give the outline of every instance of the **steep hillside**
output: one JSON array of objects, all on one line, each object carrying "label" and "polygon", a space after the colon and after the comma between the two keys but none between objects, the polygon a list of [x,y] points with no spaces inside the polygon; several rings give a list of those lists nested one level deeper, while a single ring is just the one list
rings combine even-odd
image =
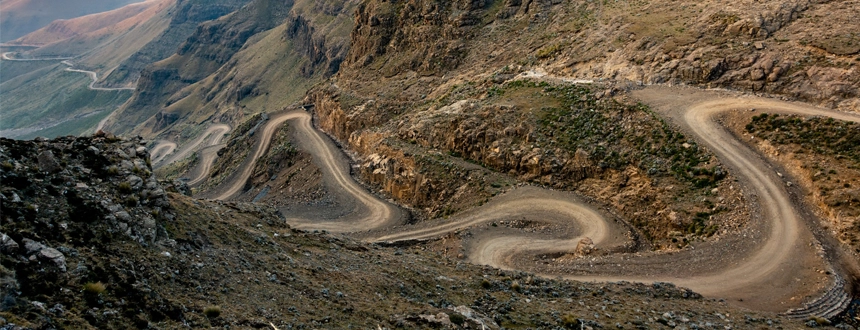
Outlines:
[{"label": "steep hillside", "polygon": [[25,35],[46,26],[56,19],[67,19],[112,10],[133,3],[139,2],[143,0],[74,0],[70,1],[44,0],[2,0],[0,4],[0,36],[0,42],[7,42]]},{"label": "steep hillside", "polygon": [[807,199],[818,208],[821,218],[827,221],[825,228],[834,231],[836,237],[856,252],[860,254],[860,123],[814,117],[784,116],[777,114],[757,114],[752,111],[728,119],[736,135],[744,137],[764,155],[783,164],[791,176],[808,191]]},{"label": "steep hillside", "polygon": [[486,329],[515,328],[553,329],[670,327],[756,329],[767,327],[800,328],[803,324],[772,314],[743,311],[666,283],[643,284],[619,283],[600,284],[541,279],[526,273],[494,270],[462,263],[418,247],[385,247],[353,241],[349,238],[291,230],[284,222],[282,214],[262,205],[195,200],[171,191],[182,185],[165,187],[153,178],[143,140],[119,140],[108,134],[92,137],[29,141],[0,140],[0,177],[5,183],[0,193],[3,209],[0,242],[1,327],[13,329],[65,328],[69,329],[222,327],[239,328],[403,328]]},{"label": "steep hillside", "polygon": [[[28,52],[27,55],[34,57],[75,56],[77,64],[101,74],[104,78],[104,83],[113,86],[134,84],[145,66],[164,59],[171,56],[184,41],[193,34],[199,24],[229,14],[244,5],[249,0],[236,0],[200,1],[153,0],[147,1],[148,9],[126,19],[91,32],[73,36]],[[104,13],[76,19],[73,23],[87,25],[95,21],[104,21],[119,14],[117,13]]]},{"label": "steep hillside", "polygon": [[[212,1],[194,0],[179,0],[167,11],[164,19],[153,25],[153,28],[164,28],[155,38],[144,40],[137,38],[123,38],[123,44],[115,47],[104,47],[108,49],[120,50],[124,47],[133,47],[134,52],[128,53],[128,57],[117,57],[109,52],[102,52],[86,57],[83,61],[93,66],[101,65],[108,68],[115,68],[105,79],[106,83],[113,84],[123,84],[136,83],[144,68],[156,62],[167,58],[174,54],[180,45],[196,31],[201,23],[219,18],[232,12],[247,4],[250,0],[216,0]],[[104,65],[103,63],[114,63],[115,66]]]},{"label": "steep hillside", "polygon": [[[95,90],[88,88],[92,81],[86,74],[66,71],[67,65],[55,62],[28,73],[19,75],[7,81],[0,82],[0,117],[0,136],[26,139],[41,136],[77,135],[85,132],[93,127],[119,105],[126,101],[131,94],[130,91],[113,91]],[[4,70],[7,66],[17,66],[28,62],[4,63]]]},{"label": "steep hillside", "polygon": [[354,3],[334,6],[308,1],[285,3],[269,1],[255,1],[236,13],[201,27],[179,50],[176,55],[147,69],[140,83],[143,88],[120,111],[108,127],[116,132],[132,132],[150,137],[158,134],[176,140],[183,140],[188,137],[180,134],[207,120],[222,121],[237,124],[249,114],[276,111],[300,100],[311,85],[336,71],[346,51],[351,22],[350,17]]},{"label": "steep hillside", "polygon": [[[171,11],[175,4],[173,0],[146,1],[147,9],[126,19],[93,31],[73,35],[42,46],[23,54],[35,58],[73,57],[76,65],[97,72],[101,78],[113,74],[117,66],[148,43],[154,41],[167,30]],[[110,19],[109,13],[87,16],[71,21],[76,24],[96,24],[90,22]],[[116,84],[108,84],[112,86],[133,86],[133,80],[122,85]],[[38,32],[24,37],[39,37]],[[101,85],[108,85],[103,81]]]},{"label": "steep hillside", "polygon": [[[147,8],[136,15],[92,32],[81,34],[15,55],[21,58],[40,58],[73,57],[74,68],[93,71],[99,79],[92,85],[96,88],[134,88],[143,67],[166,57],[175,52],[179,44],[193,33],[198,24],[230,13],[243,5],[244,0],[194,1],[156,0],[146,2]],[[90,82],[87,74],[66,72],[66,65],[58,65],[58,61],[3,61],[4,73],[8,71],[13,77],[4,76],[1,92],[2,112],[7,118],[2,124],[4,136],[18,137],[76,135],[92,129],[102,119],[128,100],[131,93],[126,90],[116,91],[92,90],[87,87]],[[72,20],[72,24],[90,26],[120,16],[123,12],[132,9],[124,8],[115,13],[108,13]],[[82,98],[69,97],[69,95],[90,95]],[[42,70],[27,72],[34,67]],[[145,4],[132,5],[139,7]]]}]

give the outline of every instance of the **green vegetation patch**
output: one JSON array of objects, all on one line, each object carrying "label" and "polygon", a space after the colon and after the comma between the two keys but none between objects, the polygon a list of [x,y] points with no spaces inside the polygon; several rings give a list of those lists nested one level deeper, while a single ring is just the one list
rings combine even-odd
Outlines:
[{"label": "green vegetation patch", "polygon": [[801,146],[803,150],[809,150],[818,154],[833,156],[839,158],[846,157],[860,164],[860,123],[844,121],[828,118],[822,118],[818,117],[804,118],[794,115],[782,116],[778,114],[765,114],[754,116],[750,123],[745,126],[747,131],[763,139],[769,140],[779,144],[796,144]]},{"label": "green vegetation patch", "polygon": [[711,165],[711,156],[698,146],[696,142],[677,131],[651,111],[646,105],[621,103],[613,99],[597,97],[592,87],[587,85],[553,85],[545,82],[515,81],[505,85],[503,89],[493,91],[499,95],[509,95],[521,89],[532,89],[544,97],[554,99],[556,102],[548,102],[534,114],[538,123],[540,136],[536,139],[539,146],[550,148],[561,148],[569,151],[584,150],[601,168],[621,170],[632,164],[652,176],[672,176],[683,182],[689,182],[696,188],[712,188],[728,174],[720,166]]}]

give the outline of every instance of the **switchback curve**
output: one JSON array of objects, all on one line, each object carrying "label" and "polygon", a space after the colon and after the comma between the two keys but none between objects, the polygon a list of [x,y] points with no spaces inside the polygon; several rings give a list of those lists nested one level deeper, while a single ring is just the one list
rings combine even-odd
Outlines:
[{"label": "switchback curve", "polygon": [[[712,149],[722,161],[733,168],[762,208],[758,225],[764,231],[761,236],[750,242],[752,249],[748,253],[733,255],[723,247],[706,253],[731,256],[733,260],[720,268],[691,274],[679,273],[671,266],[672,260],[686,257],[682,252],[677,255],[660,255],[657,263],[666,264],[662,270],[658,268],[646,274],[542,274],[554,277],[560,275],[569,279],[589,281],[630,281],[643,282],[666,281],[690,288],[708,296],[736,298],[754,302],[751,307],[770,310],[785,310],[815,290],[810,288],[823,281],[824,276],[811,271],[807,261],[827,266],[816,250],[813,237],[803,223],[780,178],[767,170],[767,164],[722,128],[713,118],[719,114],[741,108],[755,107],[774,111],[831,117],[844,120],[860,121],[860,117],[799,104],[766,99],[734,96],[688,104],[664,111],[693,133],[701,141]],[[571,200],[559,195],[544,195],[534,191],[497,205],[495,209],[481,208],[468,212],[446,224],[415,227],[391,234],[372,236],[367,240],[379,242],[423,239],[492,221],[500,216],[527,216],[536,210],[558,214],[554,222],[565,222],[576,229],[577,235],[559,239],[549,239],[507,234],[477,240],[468,251],[471,262],[512,270],[511,255],[571,251],[582,237],[590,237],[598,246],[617,243],[621,229],[613,225],[590,205]],[[240,192],[251,173],[255,160],[264,154],[276,127],[288,120],[297,119],[299,129],[310,144],[310,151],[323,165],[324,175],[335,175],[337,184],[370,210],[370,215],[361,220],[319,222],[314,220],[293,218],[287,221],[296,228],[327,230],[333,232],[357,232],[378,228],[397,221],[393,216],[394,207],[370,194],[350,178],[347,170],[335,162],[335,147],[324,140],[321,134],[311,126],[310,114],[295,111],[275,115],[266,125],[252,154],[252,161],[243,167],[240,174],[215,198],[228,199]],[[660,94],[660,90],[649,89],[641,93]],[[786,303],[787,299],[796,301],[783,306],[773,302]],[[802,283],[795,285],[780,285],[795,281]]]}]

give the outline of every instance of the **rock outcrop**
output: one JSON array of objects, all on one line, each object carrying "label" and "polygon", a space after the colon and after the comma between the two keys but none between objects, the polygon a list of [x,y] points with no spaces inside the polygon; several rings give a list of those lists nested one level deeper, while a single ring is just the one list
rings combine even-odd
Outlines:
[{"label": "rock outcrop", "polygon": [[[56,242],[80,239],[98,239],[89,233],[95,227],[103,228],[109,233],[128,237],[144,245],[167,244],[165,231],[156,223],[173,219],[165,190],[153,175],[144,141],[139,138],[126,141],[103,135],[95,138],[60,138],[53,140],[21,141],[0,139],[0,178],[4,183],[2,194],[4,226],[16,229],[6,231],[13,241],[39,240],[38,236],[26,236],[27,231],[34,230]],[[26,252],[31,255],[42,253],[45,257],[56,255],[51,248],[27,243]],[[41,246],[37,250],[29,246]]]}]

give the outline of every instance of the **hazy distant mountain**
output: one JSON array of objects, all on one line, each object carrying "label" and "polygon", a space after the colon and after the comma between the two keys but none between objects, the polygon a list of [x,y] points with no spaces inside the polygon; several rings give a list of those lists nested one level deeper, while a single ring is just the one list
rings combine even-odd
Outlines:
[{"label": "hazy distant mountain", "polygon": [[151,17],[156,11],[150,9],[168,1],[164,0],[148,0],[112,10],[69,19],[61,19],[53,21],[48,25],[26,35],[9,42],[13,44],[36,45],[44,45],[88,34],[96,37],[125,31]]},{"label": "hazy distant mountain", "polygon": [[0,43],[15,39],[46,26],[56,19],[67,19],[115,9],[133,3],[139,2],[143,0],[0,0]]}]

